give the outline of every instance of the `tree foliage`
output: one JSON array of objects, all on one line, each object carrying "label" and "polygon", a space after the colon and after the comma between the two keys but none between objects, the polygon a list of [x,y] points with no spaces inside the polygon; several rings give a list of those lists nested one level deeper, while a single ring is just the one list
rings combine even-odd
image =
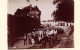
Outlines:
[{"label": "tree foliage", "polygon": [[[56,18],[54,19],[58,21],[62,20],[60,21],[70,22],[74,22],[74,4],[73,0],[53,0],[53,4],[59,3],[58,4],[56,7],[58,9],[51,14]],[[30,2],[30,0],[25,0],[28,2]],[[35,0],[37,1],[39,0]]]},{"label": "tree foliage", "polygon": [[62,20],[60,21],[70,22],[74,22],[74,4],[73,0],[54,0],[53,3],[54,4],[59,3],[57,6],[58,10],[54,11],[52,15],[56,18],[54,19],[58,21]]}]

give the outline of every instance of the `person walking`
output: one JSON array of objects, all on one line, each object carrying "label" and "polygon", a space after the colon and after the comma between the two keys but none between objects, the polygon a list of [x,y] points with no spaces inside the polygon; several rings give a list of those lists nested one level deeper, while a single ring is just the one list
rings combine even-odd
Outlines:
[{"label": "person walking", "polygon": [[32,37],[31,42],[33,47],[35,43],[35,41]]},{"label": "person walking", "polygon": [[27,40],[26,42],[27,38],[25,33],[24,35],[24,46],[26,44],[27,46]]},{"label": "person walking", "polygon": [[55,28],[54,33],[54,40],[57,41],[57,30]]},{"label": "person walking", "polygon": [[39,43],[41,39],[41,36],[39,36]]}]

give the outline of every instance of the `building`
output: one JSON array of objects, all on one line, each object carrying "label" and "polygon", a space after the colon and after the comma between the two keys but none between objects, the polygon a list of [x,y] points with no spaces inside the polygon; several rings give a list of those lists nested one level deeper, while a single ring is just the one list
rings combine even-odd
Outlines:
[{"label": "building", "polygon": [[[39,27],[41,23],[40,22],[40,18],[41,12],[37,6],[32,7],[31,3],[30,5],[25,7],[21,9],[17,9],[17,10],[14,15],[10,16],[11,15],[7,16],[10,17],[8,22],[8,26],[9,24],[8,28],[10,28],[14,28],[12,29],[11,29],[12,31],[10,31],[10,29],[9,30],[11,33],[13,31],[14,32],[15,36],[15,37],[19,37],[25,35],[23,34],[30,32],[31,30],[32,32],[34,28],[38,28]],[[10,18],[14,21],[10,22]],[[12,19],[12,17],[13,17],[13,18]],[[11,25],[13,26],[10,26]]]}]

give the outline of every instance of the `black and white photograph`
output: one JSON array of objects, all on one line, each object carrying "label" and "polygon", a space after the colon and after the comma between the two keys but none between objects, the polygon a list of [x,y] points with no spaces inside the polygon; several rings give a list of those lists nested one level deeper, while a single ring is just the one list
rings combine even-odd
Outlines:
[{"label": "black and white photograph", "polygon": [[19,49],[48,49],[63,48],[74,48],[75,44],[74,46],[74,0],[8,0],[7,7],[8,5],[7,18],[7,34],[8,40],[7,38],[8,44],[7,42],[8,46],[8,50]]}]

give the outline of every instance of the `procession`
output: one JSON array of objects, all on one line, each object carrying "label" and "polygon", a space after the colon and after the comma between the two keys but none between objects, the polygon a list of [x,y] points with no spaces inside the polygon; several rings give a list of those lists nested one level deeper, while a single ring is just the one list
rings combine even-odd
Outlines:
[{"label": "procession", "polygon": [[[57,30],[56,29],[48,30],[49,29],[45,30],[39,29],[38,30],[34,30],[34,31],[27,33],[29,34],[24,34],[24,45],[32,44],[30,45],[34,46],[36,44],[41,44],[39,45],[43,48],[53,47],[55,41],[57,41]],[[50,46],[48,46],[49,44]],[[50,44],[51,44],[52,45],[50,45]]]}]

